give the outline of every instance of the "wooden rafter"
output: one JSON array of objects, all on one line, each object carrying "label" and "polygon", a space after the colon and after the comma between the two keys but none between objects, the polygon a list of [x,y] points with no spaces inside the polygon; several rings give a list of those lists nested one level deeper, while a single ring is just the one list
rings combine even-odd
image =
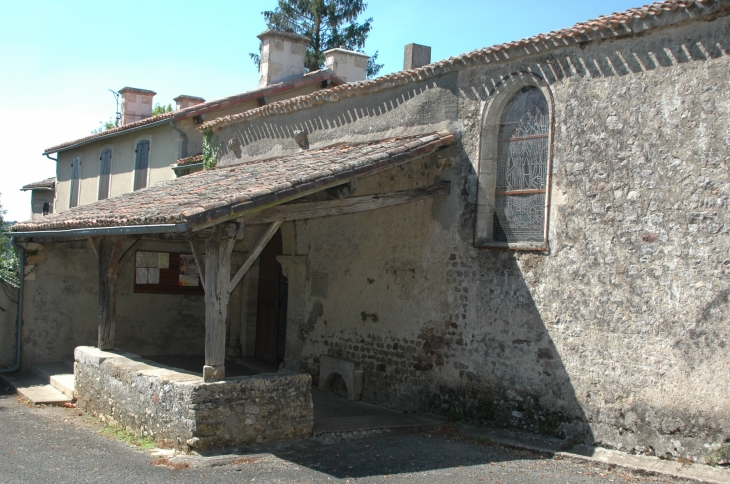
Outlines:
[{"label": "wooden rafter", "polygon": [[329,201],[290,203],[278,205],[244,217],[246,224],[256,224],[324,217],[373,210],[380,208],[408,203],[420,200],[449,194],[451,182],[444,181],[433,185],[409,190],[405,190]]}]

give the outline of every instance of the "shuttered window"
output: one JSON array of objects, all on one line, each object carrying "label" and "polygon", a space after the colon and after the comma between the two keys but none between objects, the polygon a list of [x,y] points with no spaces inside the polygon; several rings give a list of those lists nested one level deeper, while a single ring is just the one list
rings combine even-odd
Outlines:
[{"label": "shuttered window", "polygon": [[100,158],[99,187],[98,200],[102,200],[108,198],[110,194],[111,168],[112,152],[111,148],[102,151]]},{"label": "shuttered window", "polygon": [[135,167],[134,190],[138,190],[146,187],[147,183],[149,166],[149,158],[150,142],[146,140],[138,143],[135,151],[136,155]]},{"label": "shuttered window", "polygon": [[78,206],[79,202],[80,174],[81,176],[81,157],[77,157],[72,160],[71,166],[70,185],[70,195],[69,208]]}]

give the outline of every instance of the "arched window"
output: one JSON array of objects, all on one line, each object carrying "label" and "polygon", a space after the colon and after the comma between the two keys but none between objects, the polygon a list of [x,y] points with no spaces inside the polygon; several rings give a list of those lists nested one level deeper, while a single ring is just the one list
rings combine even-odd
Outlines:
[{"label": "arched window", "polygon": [[548,188],[550,168],[551,115],[549,102],[542,89],[525,76],[517,76],[508,80],[494,92],[487,108],[482,136],[477,203],[478,207],[475,237],[475,245],[485,247],[504,247],[518,249],[544,249],[546,245]]},{"label": "arched window", "polygon": [[500,242],[544,242],[544,229],[549,140],[549,114],[547,102],[540,90],[532,86],[521,88],[509,101],[501,114],[498,138],[497,179],[496,183],[493,240]]}]

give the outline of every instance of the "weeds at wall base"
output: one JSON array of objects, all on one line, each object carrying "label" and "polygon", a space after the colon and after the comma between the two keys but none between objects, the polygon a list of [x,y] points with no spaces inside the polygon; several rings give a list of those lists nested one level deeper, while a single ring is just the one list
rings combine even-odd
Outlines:
[{"label": "weeds at wall base", "polygon": [[710,451],[705,457],[705,462],[709,465],[714,467],[719,466],[730,466],[730,442],[725,442],[723,443],[717,443],[706,445]]},{"label": "weeds at wall base", "polygon": [[103,423],[100,433],[105,436],[110,438],[114,438],[132,446],[136,447],[141,450],[149,450],[157,447],[154,441],[146,437],[141,437],[136,435],[132,432],[127,431],[119,426],[108,423]]}]

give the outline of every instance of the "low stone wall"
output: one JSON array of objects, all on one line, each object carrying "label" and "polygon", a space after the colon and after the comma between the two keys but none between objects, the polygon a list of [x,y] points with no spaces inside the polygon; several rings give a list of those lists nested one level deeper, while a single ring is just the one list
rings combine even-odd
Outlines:
[{"label": "low stone wall", "polygon": [[133,354],[102,351],[92,347],[76,347],[75,352],[75,374],[79,408],[136,433],[184,450],[192,449],[202,451],[231,446],[289,440],[311,436],[313,426],[313,410],[310,375],[282,373],[230,378],[220,382],[204,383],[201,375],[176,370],[148,362]]}]

